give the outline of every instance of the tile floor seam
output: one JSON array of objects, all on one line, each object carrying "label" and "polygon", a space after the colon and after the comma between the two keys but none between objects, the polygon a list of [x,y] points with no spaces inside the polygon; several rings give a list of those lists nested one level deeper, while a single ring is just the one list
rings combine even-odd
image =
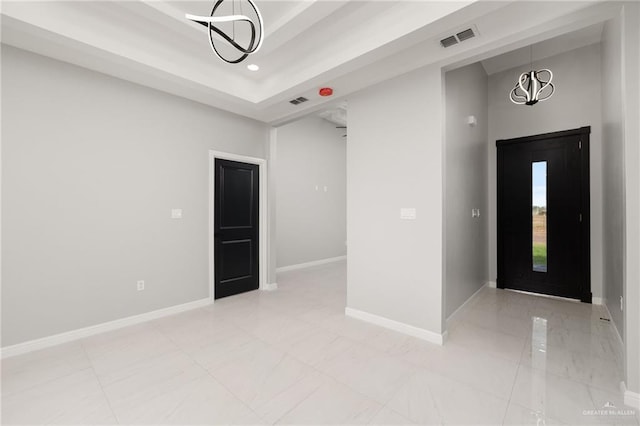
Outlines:
[{"label": "tile floor seam", "polygon": [[[181,350],[180,346],[176,344],[169,338],[162,333],[158,331],[159,334],[164,338],[168,340],[172,347],[173,351],[169,351],[153,355],[147,358],[145,358],[131,364],[128,364],[121,368],[125,368],[128,366],[136,364],[139,362],[158,358],[172,352],[176,352]],[[79,341],[82,346],[91,365],[95,368],[94,362],[102,356],[92,357],[89,352],[85,345],[86,338]],[[106,353],[112,353],[115,351],[113,350],[109,351]],[[104,334],[111,333],[112,332],[107,332]]]},{"label": "tile floor seam", "polygon": [[211,371],[201,364],[189,354],[185,353],[187,357],[193,361],[197,365],[203,369],[206,375],[224,389],[231,395],[241,404],[258,418],[266,423],[270,423],[265,419],[257,413],[234,392],[225,384],[213,375]]},{"label": "tile floor seam", "polygon": [[384,405],[369,396],[364,394],[350,385],[341,381],[337,378],[319,369],[315,366],[311,365],[300,360],[300,362],[305,363],[305,365],[313,369],[317,373],[326,378],[345,387],[354,392],[355,392],[366,399],[374,402],[377,404]]},{"label": "tile floor seam", "polygon": [[544,370],[538,367],[527,365],[522,364],[523,366],[535,371],[543,372],[546,374],[550,374],[556,378],[562,379],[591,388],[605,392],[612,393],[620,392],[619,387],[616,390],[604,388],[599,386],[594,385],[588,382],[575,379],[571,377],[562,375],[548,370]]},{"label": "tile floor seam", "polygon": [[54,381],[62,379],[70,376],[93,368],[91,364],[87,366],[87,367],[72,371],[59,376],[56,376],[41,382],[34,384],[28,386],[22,389],[16,391],[5,393],[3,390],[0,395],[3,397],[7,397],[22,393],[28,391],[32,390],[37,387],[48,384]]},{"label": "tile floor seam", "polygon": [[[325,378],[345,387],[361,396],[362,397],[379,405],[385,406],[385,404],[380,402],[369,396],[364,394],[359,390],[333,376],[302,360],[297,360],[304,364],[308,367],[312,368],[317,373]],[[319,389],[319,387],[296,405],[296,406],[300,404],[307,399]],[[287,390],[294,386],[295,384],[304,379],[300,379],[295,383],[290,386]],[[389,402],[395,393],[394,393],[387,403]],[[274,424],[278,422],[276,421]]]},{"label": "tile floor seam", "polygon": [[[313,395],[317,393],[323,385],[320,385],[306,396],[296,403],[289,409],[283,414],[276,419],[272,424],[275,425],[279,423],[279,421],[283,419],[288,414],[294,410]],[[331,378],[327,376],[326,379],[331,379]]]},{"label": "tile floor seam", "polygon": [[97,382],[99,386],[103,396],[117,424],[121,424],[120,420],[112,405],[110,400],[104,389],[103,385],[90,359],[88,353],[86,353],[86,348],[81,344],[82,349],[90,363],[91,367],[90,367]]},{"label": "tile floor seam", "polygon": [[[341,380],[333,375],[326,373],[320,370],[317,370],[322,374],[328,377],[338,383],[344,386],[366,398],[378,404],[383,405],[389,403],[395,394],[397,392],[401,389],[404,384],[410,380],[410,378],[406,380],[406,382],[398,386],[397,388],[391,395],[385,403],[381,402],[375,399],[370,396],[363,393],[351,385]],[[413,370],[420,369],[420,367],[411,366]],[[407,373],[408,376],[410,373]]]},{"label": "tile floor seam", "polygon": [[[391,399],[388,403],[382,406],[374,418],[378,415],[381,410],[385,409],[389,410],[403,418],[405,418],[410,421],[412,425],[420,425],[420,423],[417,423],[407,416],[401,413],[389,406],[390,402],[391,404]],[[372,424],[371,422],[368,424]]]},{"label": "tile floor seam", "polygon": [[[453,344],[462,348],[475,351],[487,356],[501,360],[512,362],[519,363],[520,356],[516,359],[512,357],[500,355],[492,351],[481,348],[474,347],[473,345],[467,344],[461,344],[457,342],[449,342],[449,345]],[[524,341],[522,350],[526,347],[526,343]]]},{"label": "tile floor seam", "polygon": [[[375,414],[373,414],[371,420],[366,424],[369,425],[373,425],[373,419],[375,419],[380,412],[386,408],[387,408],[386,405],[381,405],[375,412]],[[380,424],[376,424],[377,426],[381,426]]]},{"label": "tile floor seam", "polygon": [[503,416],[502,424],[504,425],[510,404],[512,403],[512,400],[513,394],[517,380],[520,369],[521,364],[518,364],[511,388],[511,389],[508,400],[507,399],[507,404],[504,415]]}]

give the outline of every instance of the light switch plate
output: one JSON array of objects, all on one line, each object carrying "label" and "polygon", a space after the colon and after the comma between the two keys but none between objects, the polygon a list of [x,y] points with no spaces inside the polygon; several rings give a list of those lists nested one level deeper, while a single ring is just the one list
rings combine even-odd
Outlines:
[{"label": "light switch plate", "polygon": [[405,220],[415,220],[417,215],[416,209],[414,208],[401,208],[400,211],[400,219]]},{"label": "light switch plate", "polygon": [[172,209],[171,212],[171,218],[174,219],[181,219],[182,217],[182,209]]}]

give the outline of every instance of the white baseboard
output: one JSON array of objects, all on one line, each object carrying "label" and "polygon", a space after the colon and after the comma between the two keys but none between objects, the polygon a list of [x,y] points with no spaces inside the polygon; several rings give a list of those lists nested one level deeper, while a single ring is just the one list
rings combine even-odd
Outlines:
[{"label": "white baseboard", "polygon": [[266,283],[263,288],[263,290],[268,291],[273,291],[278,289],[278,284],[276,283]]},{"label": "white baseboard", "polygon": [[592,295],[592,304],[597,305],[603,305],[604,301],[604,299],[600,297],[593,297]]},{"label": "white baseboard", "polygon": [[343,260],[347,258],[346,254],[345,256],[341,256],[323,259],[292,265],[277,268],[275,272],[283,272],[307,268],[320,265],[326,264]]},{"label": "white baseboard", "polygon": [[487,287],[492,288],[497,288],[497,285],[495,281],[487,281],[486,283]]},{"label": "white baseboard", "polygon": [[624,396],[624,404],[631,407],[635,408],[636,410],[640,410],[640,393],[633,392],[628,390],[626,386],[625,382],[621,382],[621,390]]},{"label": "white baseboard", "polygon": [[487,286],[489,286],[489,282],[487,282],[483,285],[460,306],[446,319],[446,329],[449,329],[450,326],[463,311],[475,300],[483,289]]},{"label": "white baseboard", "polygon": [[440,334],[424,329],[386,318],[373,314],[347,307],[345,310],[345,315],[354,318],[380,326],[394,331],[408,335],[433,343],[443,346],[447,333]]},{"label": "white baseboard", "polygon": [[5,347],[1,349],[1,359],[23,354],[61,344],[102,333],[141,323],[209,305],[211,302],[210,298],[206,298],[141,314],[66,332],[13,345]]}]

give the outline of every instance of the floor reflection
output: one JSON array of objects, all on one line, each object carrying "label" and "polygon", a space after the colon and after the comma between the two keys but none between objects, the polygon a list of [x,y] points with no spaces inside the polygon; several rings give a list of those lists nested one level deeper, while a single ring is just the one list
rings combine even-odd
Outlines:
[{"label": "floor reflection", "polygon": [[[532,319],[531,358],[533,368],[538,369],[542,371],[546,371],[547,353],[547,319],[534,316]],[[532,386],[532,398],[538,397],[538,401],[531,401],[533,407],[536,407],[535,413],[536,419],[536,425],[546,425],[546,384],[545,375],[538,375],[533,377]]]}]

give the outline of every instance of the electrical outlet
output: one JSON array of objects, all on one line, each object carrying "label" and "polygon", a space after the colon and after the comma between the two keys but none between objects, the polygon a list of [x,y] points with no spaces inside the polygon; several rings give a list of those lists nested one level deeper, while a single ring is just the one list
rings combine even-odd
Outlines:
[{"label": "electrical outlet", "polygon": [[143,291],[145,288],[145,284],[144,280],[141,280],[137,281],[137,290],[139,291]]},{"label": "electrical outlet", "polygon": [[623,296],[620,296],[620,310],[623,311],[624,309],[624,303]]}]

